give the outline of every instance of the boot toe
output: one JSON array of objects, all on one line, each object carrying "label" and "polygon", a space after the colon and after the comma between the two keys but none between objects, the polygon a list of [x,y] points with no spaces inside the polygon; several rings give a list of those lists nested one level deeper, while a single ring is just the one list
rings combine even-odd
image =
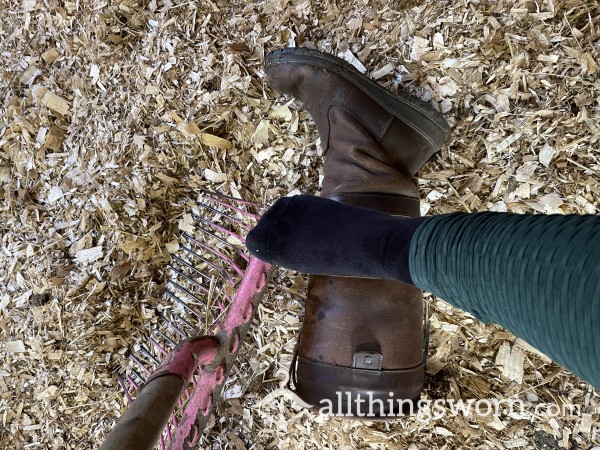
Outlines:
[{"label": "boot toe", "polygon": [[306,80],[311,78],[311,75],[314,69],[308,65],[292,64],[287,64],[283,63],[267,68],[266,73],[268,81],[271,87],[276,91],[284,94],[288,94],[300,99],[302,99],[302,87],[306,84]]}]

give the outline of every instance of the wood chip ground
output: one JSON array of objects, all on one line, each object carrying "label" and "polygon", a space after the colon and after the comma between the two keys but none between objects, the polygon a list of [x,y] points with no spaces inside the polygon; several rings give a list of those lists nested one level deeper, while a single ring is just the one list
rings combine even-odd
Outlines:
[{"label": "wood chip ground", "polygon": [[[161,0],[2,0],[0,12],[0,449],[82,449],[98,447],[126,404],[112,371],[130,345],[141,342],[155,318],[153,306],[160,294],[169,254],[186,201],[202,186],[268,203],[282,195],[318,192],[322,159],[316,129],[300,102],[274,93],[266,82],[262,65],[266,51],[287,46],[307,46],[346,56],[389,89],[410,91],[440,109],[455,128],[447,145],[420,173],[423,213],[436,214],[459,210],[597,214],[600,207],[600,6],[596,0],[459,0],[423,1],[326,0],[198,1]],[[528,405],[524,414],[482,418],[472,413],[427,420],[408,418],[389,423],[354,422],[312,415],[280,391],[302,319],[306,277],[281,270],[276,277],[243,350],[202,444],[203,448],[270,449],[597,449],[600,445],[600,398],[598,392],[497,326],[483,324],[433,298],[430,366],[424,393],[427,398],[475,399],[518,398]],[[577,409],[576,415],[533,414],[536,405],[553,403]]]}]

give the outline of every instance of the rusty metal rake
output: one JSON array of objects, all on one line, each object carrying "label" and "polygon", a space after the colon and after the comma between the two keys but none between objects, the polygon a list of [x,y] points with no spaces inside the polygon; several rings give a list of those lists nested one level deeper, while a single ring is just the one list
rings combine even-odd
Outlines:
[{"label": "rusty metal rake", "polygon": [[172,255],[169,278],[161,302],[157,307],[159,321],[147,339],[147,344],[134,346],[130,352],[130,366],[117,369],[116,375],[127,399],[131,403],[100,449],[152,449],[157,445],[162,449],[197,449],[204,428],[235,359],[261,297],[265,291],[270,271],[269,265],[248,255],[245,250],[245,235],[257,218],[258,204],[212,192],[203,192],[187,222],[184,221],[179,239],[179,249]]}]

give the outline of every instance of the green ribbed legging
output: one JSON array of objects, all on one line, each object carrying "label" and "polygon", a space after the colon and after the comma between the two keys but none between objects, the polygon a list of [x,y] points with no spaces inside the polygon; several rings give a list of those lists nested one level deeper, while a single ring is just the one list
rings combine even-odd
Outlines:
[{"label": "green ribbed legging", "polygon": [[522,215],[503,213],[480,213],[474,214],[456,213],[432,217],[418,228],[411,242],[409,261],[411,275],[415,285],[474,315],[483,321],[497,323],[532,345],[595,387],[600,388],[600,216]]}]

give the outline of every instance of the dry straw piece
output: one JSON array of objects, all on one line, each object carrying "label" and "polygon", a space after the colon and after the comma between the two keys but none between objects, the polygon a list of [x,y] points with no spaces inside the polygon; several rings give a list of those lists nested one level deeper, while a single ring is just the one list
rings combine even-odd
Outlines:
[{"label": "dry straw piece", "polygon": [[[455,128],[447,144],[419,175],[423,213],[436,214],[459,210],[597,214],[600,207],[600,7],[596,0],[536,0],[351,1],[265,0],[258,2],[155,0],[78,1],[6,0],[0,3],[0,448],[97,448],[126,404],[111,370],[124,361],[128,347],[142,341],[159,316],[156,310],[174,240],[201,187],[268,203],[282,195],[318,192],[322,154],[316,129],[300,102],[272,92],[261,67],[265,53],[276,48],[302,45],[345,56],[388,89],[409,91],[439,108]],[[587,449],[600,446],[598,392],[497,326],[485,325],[429,296],[433,306],[430,360],[425,399],[521,399],[527,407],[521,414],[482,417],[472,413],[425,420],[406,418],[390,423],[355,422],[312,415],[279,391],[288,369],[303,314],[304,277],[281,270],[263,303],[202,443],[202,448],[345,449],[418,449],[441,448],[512,449]],[[535,406],[552,403],[578,414],[552,417]]]}]

